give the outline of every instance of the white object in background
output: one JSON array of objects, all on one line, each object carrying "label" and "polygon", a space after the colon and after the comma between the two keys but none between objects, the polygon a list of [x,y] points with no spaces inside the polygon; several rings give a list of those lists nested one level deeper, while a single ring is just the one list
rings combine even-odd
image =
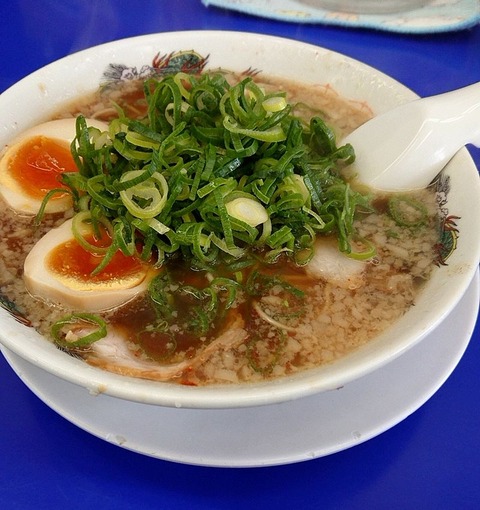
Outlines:
[{"label": "white object in background", "polygon": [[428,4],[432,0],[300,0],[300,2],[314,7],[328,9],[333,11],[363,14],[378,14],[395,13],[418,9]]}]

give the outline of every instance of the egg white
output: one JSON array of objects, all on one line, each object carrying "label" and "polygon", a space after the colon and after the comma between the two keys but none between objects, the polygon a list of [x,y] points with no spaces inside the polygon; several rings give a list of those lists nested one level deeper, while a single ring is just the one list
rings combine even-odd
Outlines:
[{"label": "egg white", "polygon": [[[72,118],[68,118],[50,121],[40,124],[28,129],[17,136],[7,147],[1,156],[0,163],[0,194],[8,205],[19,213],[28,214],[36,214],[41,206],[42,200],[28,196],[13,176],[9,170],[10,163],[22,146],[32,138],[42,136],[46,138],[53,139],[59,144],[68,148],[76,135],[76,119]],[[71,197],[67,195],[48,202],[46,212],[52,213],[68,210],[71,206]],[[86,119],[87,125],[97,128],[102,131],[106,131],[109,127],[106,123],[93,119]]]},{"label": "egg white", "polygon": [[145,292],[149,282],[156,272],[152,267],[145,265],[137,274],[124,278],[117,278],[103,282],[87,282],[57,274],[48,267],[48,256],[58,246],[74,238],[72,231],[72,219],[65,221],[61,226],[51,230],[36,243],[26,258],[24,265],[24,281],[27,289],[32,295],[52,304],[59,304],[77,311],[94,312],[109,310],[120,306],[128,302],[140,294]]}]

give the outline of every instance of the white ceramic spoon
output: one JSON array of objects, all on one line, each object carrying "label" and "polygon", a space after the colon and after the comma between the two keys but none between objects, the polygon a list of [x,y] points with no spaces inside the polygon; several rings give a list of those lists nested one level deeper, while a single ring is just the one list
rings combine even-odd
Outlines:
[{"label": "white ceramic spoon", "polygon": [[426,187],[461,147],[470,143],[480,148],[480,82],[461,89],[409,102],[371,119],[345,138],[342,143],[351,143],[355,149],[356,157],[355,163],[348,169],[348,173],[357,175],[359,181],[378,189],[394,191]]}]

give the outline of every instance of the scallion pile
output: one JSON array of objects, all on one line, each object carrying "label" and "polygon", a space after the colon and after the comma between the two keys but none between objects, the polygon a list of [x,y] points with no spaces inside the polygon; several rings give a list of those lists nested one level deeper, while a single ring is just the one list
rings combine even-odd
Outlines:
[{"label": "scallion pile", "polygon": [[108,133],[87,126],[84,116],[77,117],[77,135],[71,147],[79,172],[63,174],[62,181],[71,189],[75,209],[82,220],[108,229],[113,241],[97,271],[103,269],[117,250],[162,265],[170,255],[177,253],[199,267],[209,267],[219,262],[237,262],[255,253],[267,262],[273,262],[283,253],[299,265],[310,261],[316,234],[337,234],[340,250],[349,254],[354,233],[353,221],[358,208],[369,209],[369,198],[353,190],[339,174],[339,168],[354,161],[354,151],[350,145],[337,147],[333,131],[319,116],[306,121],[296,116],[284,93],[265,93],[250,76],[231,86],[223,73],[217,72],[193,76],[183,73],[168,76],[159,81],[148,79],[143,86],[148,109],[144,118],[130,120],[118,106],[118,117],[110,122]]}]

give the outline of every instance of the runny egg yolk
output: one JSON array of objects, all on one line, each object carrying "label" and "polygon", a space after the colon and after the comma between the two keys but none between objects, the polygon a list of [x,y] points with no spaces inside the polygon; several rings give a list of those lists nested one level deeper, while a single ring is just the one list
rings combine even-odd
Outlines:
[{"label": "runny egg yolk", "polygon": [[[136,297],[146,292],[150,281],[158,272],[151,261],[143,261],[134,256],[125,256],[119,249],[104,269],[97,273],[91,274],[98,266],[112,242],[111,236],[106,228],[97,235],[89,224],[82,225],[80,232],[84,241],[80,242],[73,235],[73,219],[69,219],[59,226],[48,231],[33,247],[25,259],[23,276],[26,287],[30,294],[47,302],[61,305],[70,309],[85,312],[95,312],[113,309],[123,305]],[[91,244],[88,249],[84,248],[85,243]]]},{"label": "runny egg yolk", "polygon": [[64,187],[59,180],[60,175],[65,172],[75,172],[77,169],[69,148],[53,139],[42,136],[32,137],[22,145],[9,163],[8,170],[12,177],[18,182],[24,193],[33,198],[42,199],[49,190],[57,188]]},{"label": "runny egg yolk", "polygon": [[[62,174],[78,171],[75,161],[71,153],[71,145],[74,140],[77,145],[77,118],[62,118],[36,125],[22,132],[4,148],[0,148],[0,198],[4,200],[9,207],[22,214],[36,215],[42,206],[46,214],[63,212],[72,208],[72,198],[66,186],[62,185]],[[94,119],[87,119],[88,133],[92,140],[99,136],[107,136],[108,124]],[[48,194],[49,200],[44,203],[44,199]],[[55,193],[48,193],[54,189]]]},{"label": "runny egg yolk", "polygon": [[[70,239],[51,250],[46,260],[46,268],[64,278],[76,281],[80,286],[82,282],[89,286],[107,283],[112,280],[121,280],[126,282],[132,279],[136,280],[144,270],[144,266],[138,258],[131,256],[125,256],[119,249],[104,269],[97,274],[91,274],[102,260],[103,254],[96,254],[86,250],[74,239]],[[92,234],[84,238],[88,243],[99,248],[106,248],[111,242],[110,236],[104,232],[100,239]]]}]

